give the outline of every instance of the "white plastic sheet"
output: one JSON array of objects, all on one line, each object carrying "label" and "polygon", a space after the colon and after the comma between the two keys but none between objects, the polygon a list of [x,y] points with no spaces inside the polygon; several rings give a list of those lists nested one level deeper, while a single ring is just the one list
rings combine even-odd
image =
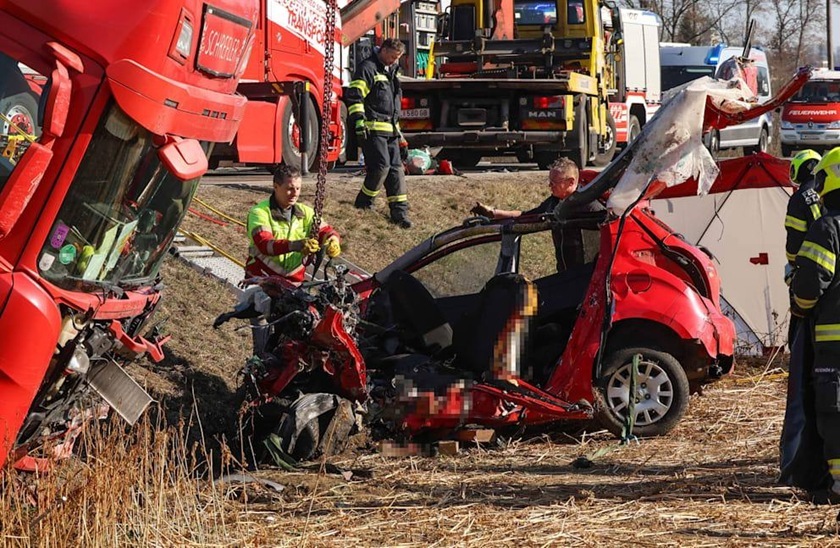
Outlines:
[{"label": "white plastic sheet", "polygon": [[743,112],[757,104],[757,99],[741,79],[722,81],[704,77],[688,83],[665,94],[662,107],[645,127],[634,147],[634,157],[611,194],[607,205],[615,214],[620,215],[646,190],[650,181],[657,180],[670,187],[684,182],[692,176],[698,181],[698,195],[706,194],[717,176],[719,171],[713,158],[703,143],[703,124],[707,98],[721,111],[729,113]]}]

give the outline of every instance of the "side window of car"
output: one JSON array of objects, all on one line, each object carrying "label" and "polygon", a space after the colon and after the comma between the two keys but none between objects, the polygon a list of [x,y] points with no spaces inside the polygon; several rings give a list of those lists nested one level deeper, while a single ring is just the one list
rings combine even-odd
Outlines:
[{"label": "side window of car", "polygon": [[545,231],[523,235],[521,241],[519,260],[519,273],[531,280],[536,280],[553,274],[557,272],[555,250],[551,232],[547,230]]},{"label": "side window of car", "polygon": [[501,242],[491,242],[461,249],[444,256],[412,273],[430,292],[436,298],[479,293],[488,280],[494,276],[501,248]]},{"label": "side window of car", "polygon": [[757,89],[759,96],[770,96],[770,86],[769,73],[767,68],[759,65],[757,73],[757,85],[758,83]]}]

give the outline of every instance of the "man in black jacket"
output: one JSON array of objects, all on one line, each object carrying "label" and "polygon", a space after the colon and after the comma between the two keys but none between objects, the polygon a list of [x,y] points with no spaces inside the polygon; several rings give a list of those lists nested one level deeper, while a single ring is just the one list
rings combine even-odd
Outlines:
[{"label": "man in black jacket", "polygon": [[410,228],[412,224],[407,215],[408,205],[403,164],[400,155],[400,142],[402,138],[399,126],[399,117],[401,105],[401,94],[397,62],[406,50],[403,43],[395,39],[385,39],[379,49],[358,66],[354,77],[344,97],[348,105],[348,127],[354,127],[358,142],[362,144],[366,169],[365,181],[353,204],[360,209],[370,209],[384,182],[390,213],[390,220],[402,228]]}]

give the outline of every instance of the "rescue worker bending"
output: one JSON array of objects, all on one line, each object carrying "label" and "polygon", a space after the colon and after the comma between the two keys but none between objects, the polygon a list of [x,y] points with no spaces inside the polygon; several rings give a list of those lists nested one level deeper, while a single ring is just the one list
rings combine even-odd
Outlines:
[{"label": "rescue worker bending", "polygon": [[322,223],[315,238],[310,237],[315,211],[310,207],[298,202],[301,185],[301,174],[299,170],[282,164],[274,173],[272,195],[251,208],[247,218],[247,228],[250,240],[249,253],[245,268],[248,277],[279,275],[298,285],[304,281],[304,257],[319,251],[322,245],[328,257],[336,257],[341,251],[338,233],[328,225]]},{"label": "rescue worker bending", "polygon": [[403,228],[410,228],[412,224],[408,217],[408,205],[403,164],[400,154],[400,143],[403,139],[399,127],[399,116],[401,104],[401,94],[397,62],[405,50],[404,44],[397,39],[385,39],[378,50],[360,64],[345,96],[348,107],[348,127],[354,127],[358,142],[362,145],[365,159],[366,173],[363,185],[355,200],[355,208],[370,209],[384,182],[392,222]]},{"label": "rescue worker bending", "polygon": [[825,213],[810,226],[796,257],[794,274],[791,287],[793,296],[792,313],[801,316],[807,316],[814,350],[813,376],[814,400],[817,430],[823,443],[823,452],[833,483],[825,492],[812,494],[815,503],[840,503],[840,275],[837,271],[837,258],[840,253],[840,148],[834,148],[814,167],[815,189],[824,202]]}]

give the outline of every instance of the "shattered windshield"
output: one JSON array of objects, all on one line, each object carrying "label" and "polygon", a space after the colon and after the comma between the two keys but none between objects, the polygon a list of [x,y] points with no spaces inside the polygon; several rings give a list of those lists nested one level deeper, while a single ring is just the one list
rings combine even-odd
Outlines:
[{"label": "shattered windshield", "polygon": [[169,172],[159,160],[154,136],[134,122],[114,104],[98,126],[40,255],[38,266],[42,275],[60,287],[84,290],[99,285],[136,286],[153,279],[197,188],[199,178],[182,181]]}]

